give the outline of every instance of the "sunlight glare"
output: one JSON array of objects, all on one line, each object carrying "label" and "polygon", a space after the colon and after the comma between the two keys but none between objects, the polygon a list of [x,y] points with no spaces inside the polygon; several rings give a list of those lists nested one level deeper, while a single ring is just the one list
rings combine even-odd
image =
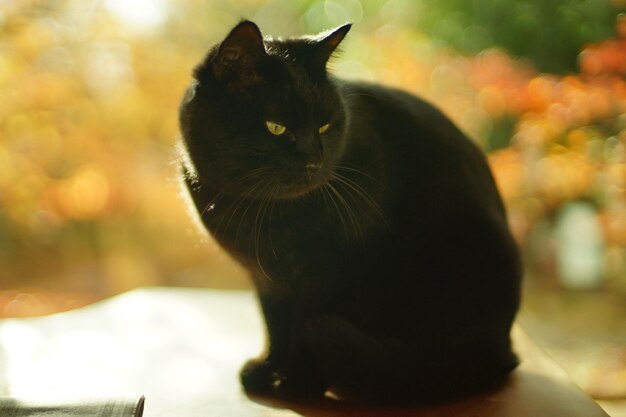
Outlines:
[{"label": "sunlight glare", "polygon": [[167,5],[165,1],[161,0],[136,0],[132,1],[122,0],[106,0],[105,4],[107,9],[124,24],[130,27],[140,29],[151,29],[160,25],[166,20],[167,14]]}]

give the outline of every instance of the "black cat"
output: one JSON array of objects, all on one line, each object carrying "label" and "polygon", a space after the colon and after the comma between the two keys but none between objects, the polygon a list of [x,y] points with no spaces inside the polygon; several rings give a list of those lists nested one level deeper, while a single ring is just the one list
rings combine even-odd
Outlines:
[{"label": "black cat", "polygon": [[326,72],[326,61],[350,29],[349,24],[316,36],[282,40],[263,39],[257,25],[243,20],[218,44],[194,70],[194,81],[188,89],[180,110],[185,181],[202,221],[216,240],[251,272],[266,322],[269,341],[266,355],[247,363],[239,375],[246,390],[292,399],[320,397],[329,389],[341,397],[383,401],[443,399],[466,394],[498,383],[518,364],[510,346],[510,328],[519,305],[521,272],[518,251],[508,229],[504,208],[482,152],[441,113],[429,104],[405,92],[374,84],[340,81]]}]

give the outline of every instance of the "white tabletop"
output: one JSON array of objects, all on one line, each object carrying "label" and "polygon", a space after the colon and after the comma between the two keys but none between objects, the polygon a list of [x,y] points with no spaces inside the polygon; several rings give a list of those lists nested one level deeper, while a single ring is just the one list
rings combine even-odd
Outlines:
[{"label": "white tabletop", "polygon": [[427,407],[379,408],[339,405],[330,401],[314,404],[292,404],[263,399],[249,399],[238,384],[238,370],[245,360],[261,352],[263,344],[263,327],[253,292],[151,288],[133,291],[79,310],[38,318],[0,321],[0,394],[31,402],[55,403],[104,398],[135,398],[146,395],[145,417],[205,417],[210,416],[263,417],[276,416],[335,417],[355,415],[361,416],[446,417],[607,417],[600,407],[571,383],[564,371],[553,362],[517,328],[514,333],[515,346],[523,361],[506,386],[492,393],[449,404]]}]

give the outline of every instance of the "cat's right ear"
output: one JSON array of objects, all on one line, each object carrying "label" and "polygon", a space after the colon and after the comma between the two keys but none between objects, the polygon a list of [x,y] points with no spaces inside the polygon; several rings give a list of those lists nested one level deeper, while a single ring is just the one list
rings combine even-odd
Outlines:
[{"label": "cat's right ear", "polygon": [[259,79],[257,71],[257,65],[266,55],[266,53],[262,35],[257,25],[250,21],[244,20],[235,26],[219,46],[212,65],[212,71],[216,80],[228,83],[233,82],[247,84],[253,83]]},{"label": "cat's right ear", "polygon": [[314,62],[317,67],[321,68],[325,68],[326,64],[330,57],[344,38],[351,28],[352,24],[347,22],[346,24],[320,34],[314,39],[316,48],[314,54]]}]

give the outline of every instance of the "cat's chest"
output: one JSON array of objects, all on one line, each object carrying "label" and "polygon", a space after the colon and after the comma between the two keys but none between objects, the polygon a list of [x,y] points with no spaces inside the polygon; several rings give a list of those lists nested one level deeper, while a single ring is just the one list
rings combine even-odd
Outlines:
[{"label": "cat's chest", "polygon": [[286,265],[304,265],[339,256],[344,248],[356,245],[365,240],[375,227],[376,213],[355,207],[345,206],[340,203],[326,200],[321,196],[297,202],[271,201],[238,201],[234,199],[224,199],[211,204],[202,216],[203,222],[216,240],[227,250],[252,261],[262,261],[267,264]]},{"label": "cat's chest", "polygon": [[336,220],[325,209],[314,204],[287,204],[281,201],[255,201],[231,199],[222,199],[209,204],[202,215],[202,220],[214,237],[226,245],[240,249],[261,244],[284,249],[297,246],[314,244],[321,240],[330,238],[336,226]]}]

